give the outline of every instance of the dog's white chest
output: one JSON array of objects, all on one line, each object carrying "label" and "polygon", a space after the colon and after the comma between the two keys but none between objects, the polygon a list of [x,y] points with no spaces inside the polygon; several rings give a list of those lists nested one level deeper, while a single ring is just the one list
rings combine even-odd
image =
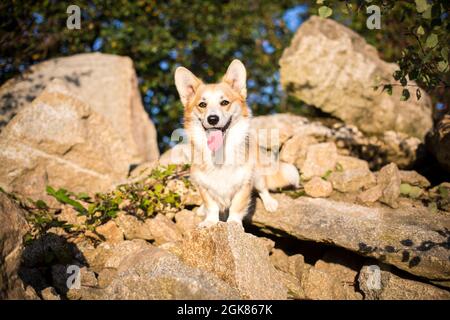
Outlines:
[{"label": "dog's white chest", "polygon": [[241,187],[252,179],[252,169],[247,166],[238,166],[225,165],[221,166],[212,166],[209,170],[201,171],[196,171],[192,173],[192,180],[201,187],[205,188],[214,199],[220,203],[222,209],[228,208],[230,206],[232,198]]}]

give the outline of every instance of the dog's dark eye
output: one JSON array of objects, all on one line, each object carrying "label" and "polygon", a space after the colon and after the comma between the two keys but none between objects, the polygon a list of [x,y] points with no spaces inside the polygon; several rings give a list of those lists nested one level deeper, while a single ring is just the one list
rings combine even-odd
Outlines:
[{"label": "dog's dark eye", "polygon": [[222,106],[227,106],[229,103],[230,102],[226,100],[222,100],[220,104]]},{"label": "dog's dark eye", "polygon": [[198,106],[201,108],[205,108],[207,105],[208,104],[204,102],[200,102]]}]

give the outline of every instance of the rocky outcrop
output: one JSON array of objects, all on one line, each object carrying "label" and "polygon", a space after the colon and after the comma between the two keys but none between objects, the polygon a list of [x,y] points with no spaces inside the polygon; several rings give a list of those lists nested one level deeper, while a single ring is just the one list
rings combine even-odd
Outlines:
[{"label": "rocky outcrop", "polygon": [[[389,129],[422,139],[432,126],[431,115],[431,101],[428,95],[423,95],[419,101],[412,95],[408,101],[400,101],[401,87],[394,87],[392,96],[382,92],[381,84],[390,83],[396,83],[392,76],[393,72],[398,68],[395,64],[387,63],[380,59],[375,48],[367,44],[363,38],[348,28],[330,19],[324,19],[313,16],[303,23],[296,33],[290,45],[283,53],[280,63],[280,70],[281,82],[287,93],[332,115],[342,120],[347,124],[355,125],[364,132],[370,134],[382,134]],[[380,85],[379,89],[373,90],[374,85]]]},{"label": "rocky outcrop", "polygon": [[6,190],[36,199],[45,198],[45,190],[47,185],[58,188],[62,187],[75,192],[96,192],[108,190],[113,184],[126,178],[132,159],[128,153],[128,147],[104,117],[94,111],[86,104],[73,95],[61,81],[55,80],[29,105],[24,107],[9,123],[0,134],[0,186]]},{"label": "rocky outcrop", "polygon": [[428,149],[432,152],[441,166],[448,172],[450,172],[450,114],[447,114],[440,119],[432,131],[430,131],[428,135],[426,140]]},{"label": "rocky outcrop", "polygon": [[450,279],[450,264],[449,257],[450,218],[444,215],[430,215],[430,211],[424,207],[412,207],[393,209],[386,207],[368,207],[355,204],[324,199],[316,199],[305,197],[294,199],[284,195],[276,195],[280,206],[275,214],[266,212],[258,199],[255,213],[251,218],[251,223],[264,231],[281,235],[286,234],[300,239],[336,245],[355,252],[361,255],[375,258],[392,265],[409,273],[429,279],[444,280]]},{"label": "rocky outcrop", "polygon": [[[115,244],[104,242],[95,248],[82,251],[89,266],[82,278],[92,279],[89,283],[81,281],[81,289],[69,291],[67,295],[70,299],[287,299],[287,291],[280,274],[270,262],[268,249],[265,242],[255,236],[245,233],[242,227],[236,224],[221,223],[208,229],[196,229],[187,231],[185,239],[164,243],[157,248],[141,240],[125,241]],[[303,260],[297,261],[296,257],[291,257],[290,262],[291,282],[299,282],[293,278],[302,274],[297,262],[304,264]],[[92,270],[98,275],[97,279],[87,276]]]},{"label": "rocky outcrop", "polygon": [[40,95],[53,79],[59,79],[66,85],[76,98],[89,105],[93,111],[103,117],[122,143],[127,146],[127,152],[130,158],[130,163],[139,163],[144,161],[158,159],[159,153],[156,138],[156,132],[153,124],[143,107],[137,84],[137,79],[132,60],[127,57],[96,53],[89,53],[49,60],[33,66],[24,74],[5,83],[0,89],[0,129],[10,121],[14,114],[18,113]]},{"label": "rocky outcrop", "polygon": [[25,289],[24,285],[18,274],[23,249],[23,245],[22,241],[29,228],[25,219],[25,212],[6,195],[0,191],[0,300],[5,299],[19,299],[34,298]]}]

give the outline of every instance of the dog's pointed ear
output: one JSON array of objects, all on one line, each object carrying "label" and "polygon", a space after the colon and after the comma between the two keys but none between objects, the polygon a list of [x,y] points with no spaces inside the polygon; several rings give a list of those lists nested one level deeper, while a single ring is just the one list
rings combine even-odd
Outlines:
[{"label": "dog's pointed ear", "polygon": [[187,69],[183,67],[178,67],[175,72],[175,82],[178,93],[179,93],[182,104],[186,107],[191,99],[194,97],[197,89],[203,82],[195,76],[192,72]]},{"label": "dog's pointed ear", "polygon": [[231,62],[228,68],[226,73],[223,78],[223,81],[227,83],[243,97],[246,98],[247,93],[246,84],[246,71],[245,67],[241,61],[236,59]]}]

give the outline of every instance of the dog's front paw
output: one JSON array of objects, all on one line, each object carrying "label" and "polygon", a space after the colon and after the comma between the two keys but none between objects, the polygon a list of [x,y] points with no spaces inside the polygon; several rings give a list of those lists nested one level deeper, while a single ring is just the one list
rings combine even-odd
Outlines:
[{"label": "dog's front paw", "polygon": [[218,223],[218,221],[216,220],[209,219],[205,219],[205,220],[200,223],[199,223],[198,227],[201,228],[208,228]]},{"label": "dog's front paw", "polygon": [[265,198],[263,202],[265,209],[269,212],[275,212],[277,210],[278,206],[278,201],[276,199],[269,197],[271,198]]},{"label": "dog's front paw", "polygon": [[227,220],[227,223],[236,223],[242,227],[243,227],[242,218],[240,217],[235,217],[231,215],[230,215]]}]

